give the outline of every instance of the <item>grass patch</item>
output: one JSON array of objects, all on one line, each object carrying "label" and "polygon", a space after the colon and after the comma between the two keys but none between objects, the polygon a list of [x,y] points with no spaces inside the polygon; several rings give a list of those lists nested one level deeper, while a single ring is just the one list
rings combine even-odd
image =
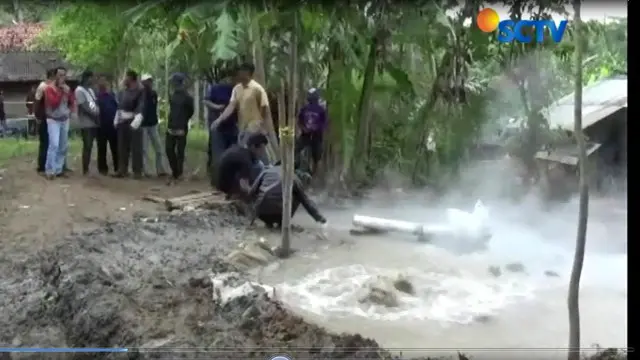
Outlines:
[{"label": "grass patch", "polygon": [[[188,134],[186,157],[186,168],[199,177],[206,174],[207,150],[208,146],[208,131],[201,127],[193,127]],[[0,168],[6,165],[12,160],[17,159],[32,158],[35,162],[38,152],[38,142],[37,138],[0,138]],[[73,132],[70,136],[68,157],[71,163],[78,161],[81,157],[82,142],[80,136]],[[160,131],[164,147],[165,128],[161,126]],[[93,157],[95,158],[97,151],[94,144]]]},{"label": "grass patch", "polygon": [[37,155],[38,145],[37,140],[12,138],[2,138],[0,141],[0,166],[4,166],[6,162],[12,159],[30,156]]}]

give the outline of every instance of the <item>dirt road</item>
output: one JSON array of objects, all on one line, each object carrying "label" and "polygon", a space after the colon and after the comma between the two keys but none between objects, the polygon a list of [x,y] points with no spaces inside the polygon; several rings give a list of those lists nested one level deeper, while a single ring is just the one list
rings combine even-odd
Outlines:
[{"label": "dirt road", "polygon": [[84,177],[78,173],[72,173],[69,178],[48,181],[34,171],[33,161],[26,159],[17,159],[5,165],[1,171],[0,190],[0,239],[2,248],[20,252],[31,252],[54,246],[70,233],[95,228],[105,221],[117,221],[131,219],[134,214],[155,213],[158,209],[158,205],[143,201],[140,197],[145,194],[156,194],[168,197],[186,194],[195,190],[207,190],[207,185],[204,181],[186,182],[177,187],[168,187],[162,179],[124,180],[101,176]]}]

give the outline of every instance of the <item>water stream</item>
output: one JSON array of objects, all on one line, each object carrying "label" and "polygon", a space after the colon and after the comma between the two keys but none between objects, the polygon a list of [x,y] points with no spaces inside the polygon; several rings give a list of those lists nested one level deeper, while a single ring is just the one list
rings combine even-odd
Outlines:
[{"label": "water stream", "polygon": [[[394,204],[369,204],[365,207],[328,212],[332,230],[331,236],[344,241],[332,241],[324,251],[298,256],[263,271],[262,281],[276,287],[280,299],[304,316],[333,330],[358,332],[376,339],[384,346],[413,354],[451,353],[447,349],[460,349],[478,356],[494,357],[496,351],[510,352],[514,349],[560,349],[567,346],[568,322],[566,299],[567,286],[572,263],[577,221],[577,203],[573,202],[558,209],[544,211],[534,206],[488,202],[493,237],[485,244],[477,245],[443,240],[428,244],[418,243],[412,236],[400,234],[352,237],[347,234],[353,213],[414,221],[443,221],[446,206],[419,207],[414,199]],[[626,203],[596,200],[592,201],[587,250],[581,290],[582,344],[585,348],[597,343],[606,346],[626,346],[627,299]],[[391,308],[359,303],[362,285],[377,275],[396,275],[400,273],[409,276],[416,289],[415,296],[402,296],[399,307]],[[524,264],[525,272],[507,272],[504,265],[515,262]],[[487,269],[490,265],[502,267],[502,276],[492,276]],[[307,216],[301,212],[295,220],[305,222]],[[549,276],[546,271],[555,272],[558,276]]]}]

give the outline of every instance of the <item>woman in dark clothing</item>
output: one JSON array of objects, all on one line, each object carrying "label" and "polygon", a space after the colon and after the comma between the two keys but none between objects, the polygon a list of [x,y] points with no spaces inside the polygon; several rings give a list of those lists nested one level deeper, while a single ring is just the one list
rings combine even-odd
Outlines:
[{"label": "woman in dark clothing", "polygon": [[98,154],[97,162],[99,173],[104,175],[108,174],[109,170],[107,159],[107,146],[110,150],[114,173],[118,173],[118,152],[116,128],[114,126],[114,120],[117,111],[118,105],[116,100],[116,96],[110,88],[109,79],[106,75],[101,75],[98,79],[98,88],[97,101],[99,109],[99,124],[97,136],[97,150]]}]

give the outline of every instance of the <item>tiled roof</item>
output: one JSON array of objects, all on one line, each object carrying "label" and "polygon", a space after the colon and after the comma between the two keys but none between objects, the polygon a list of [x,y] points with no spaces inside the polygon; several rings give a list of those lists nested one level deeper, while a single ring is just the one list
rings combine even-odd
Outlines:
[{"label": "tiled roof", "polygon": [[0,52],[10,51],[28,50],[29,46],[33,43],[36,37],[41,33],[44,28],[43,23],[22,23],[6,27],[0,27]]},{"label": "tiled roof", "polygon": [[56,51],[49,50],[33,49],[31,46],[38,35],[42,32],[44,25],[40,23],[22,23],[6,27],[0,27],[0,82],[13,81],[37,81],[44,78],[46,70],[58,66],[69,66]]}]

